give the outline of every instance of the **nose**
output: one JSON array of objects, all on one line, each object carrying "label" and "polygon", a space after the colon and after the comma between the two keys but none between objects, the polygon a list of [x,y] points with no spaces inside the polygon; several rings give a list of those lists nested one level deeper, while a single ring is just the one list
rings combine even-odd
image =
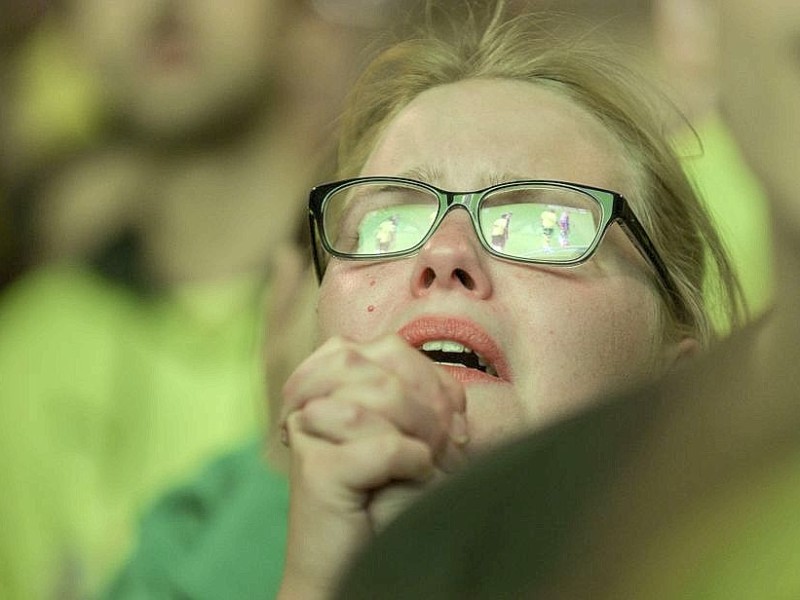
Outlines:
[{"label": "nose", "polygon": [[412,294],[417,297],[429,295],[434,289],[460,291],[471,295],[478,299],[488,298],[492,292],[491,280],[485,264],[490,258],[481,246],[469,217],[465,210],[459,208],[454,210],[444,218],[437,230],[420,251],[415,259],[416,263],[411,279]]}]

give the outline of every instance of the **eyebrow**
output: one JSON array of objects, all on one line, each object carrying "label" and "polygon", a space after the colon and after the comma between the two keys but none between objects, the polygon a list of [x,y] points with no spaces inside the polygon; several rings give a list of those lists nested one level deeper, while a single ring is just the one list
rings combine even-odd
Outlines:
[{"label": "eyebrow", "polygon": [[487,186],[495,185],[512,181],[527,180],[537,179],[528,175],[524,175],[513,172],[502,172],[490,171],[484,178]]},{"label": "eyebrow", "polygon": [[398,175],[401,177],[416,180],[431,184],[441,179],[443,174],[441,170],[437,167],[425,165],[426,166],[417,166],[404,171]]},{"label": "eyebrow", "polygon": [[[434,185],[443,178],[443,172],[441,168],[430,165],[411,167],[399,174],[400,177],[412,179],[420,181]],[[487,171],[481,178],[482,183],[480,187],[488,187],[507,182],[514,181],[536,179],[532,177],[513,172]]]}]

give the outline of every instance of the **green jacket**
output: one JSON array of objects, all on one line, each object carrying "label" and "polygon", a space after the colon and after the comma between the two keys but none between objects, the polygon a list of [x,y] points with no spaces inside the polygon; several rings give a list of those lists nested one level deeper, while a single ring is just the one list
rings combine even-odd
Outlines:
[{"label": "green jacket", "polygon": [[193,481],[164,496],[148,513],[141,524],[138,546],[127,565],[104,595],[108,599],[155,599],[178,598],[233,600],[237,599],[272,598],[276,595],[283,567],[288,505],[288,483],[284,476],[271,471],[261,459],[259,440],[214,462]]}]

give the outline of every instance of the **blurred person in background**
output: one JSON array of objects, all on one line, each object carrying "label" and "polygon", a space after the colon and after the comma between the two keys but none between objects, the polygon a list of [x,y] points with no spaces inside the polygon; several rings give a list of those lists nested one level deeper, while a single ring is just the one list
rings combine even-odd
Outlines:
[{"label": "blurred person in background", "polygon": [[797,363],[800,358],[800,290],[800,185],[795,174],[800,151],[800,5],[792,0],[763,3],[752,0],[690,0],[679,3],[690,30],[677,30],[682,52],[704,51],[691,45],[699,39],[715,50],[718,62],[719,110],[772,204],[772,234],[759,243],[773,246],[776,258],[775,310],[675,377],[625,397],[615,398],[568,421],[503,449],[452,486],[440,488],[395,522],[362,557],[342,587],[340,598],[406,597],[453,598],[495,598],[499,597],[704,599],[795,598],[800,596],[800,449]]},{"label": "blurred person in background", "polygon": [[[0,596],[8,598],[80,597],[97,591],[128,550],[136,513],[152,498],[215,452],[234,447],[264,429],[262,339],[271,335],[262,315],[279,283],[282,246],[291,248],[309,182],[327,165],[333,120],[358,58],[357,30],[321,17],[314,4],[285,0],[107,2],[103,0],[67,0],[50,6],[49,18],[57,19],[83,68],[97,84],[102,125],[91,148],[8,184],[28,210],[31,248],[38,265],[0,296],[0,368],[1,394],[0,477],[4,484],[0,546]],[[285,356],[309,341],[286,338]]]}]

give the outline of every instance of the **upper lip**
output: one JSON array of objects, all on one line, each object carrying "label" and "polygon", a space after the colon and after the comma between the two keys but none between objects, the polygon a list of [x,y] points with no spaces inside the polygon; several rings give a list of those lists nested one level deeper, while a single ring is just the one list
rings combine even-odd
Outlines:
[{"label": "upper lip", "polygon": [[425,342],[436,340],[448,340],[457,342],[477,353],[486,362],[494,367],[499,378],[508,381],[510,377],[509,367],[504,354],[499,345],[488,332],[474,321],[468,318],[453,316],[424,316],[415,319],[405,324],[398,330],[398,334],[406,340],[412,347],[421,348]]}]

